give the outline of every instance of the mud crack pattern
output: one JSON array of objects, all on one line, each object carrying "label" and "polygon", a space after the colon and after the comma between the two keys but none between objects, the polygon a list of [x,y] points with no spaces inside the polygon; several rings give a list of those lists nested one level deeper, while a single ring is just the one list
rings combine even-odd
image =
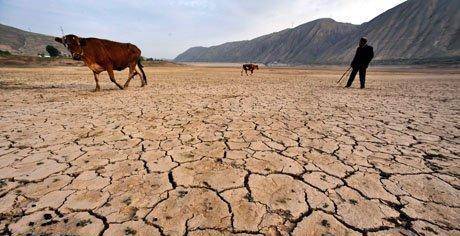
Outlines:
[{"label": "mud crack pattern", "polygon": [[[105,76],[101,78],[102,91],[94,94],[92,76],[84,67],[61,68],[0,68],[0,234],[11,235],[41,234],[104,235],[412,235],[458,235],[460,222],[459,139],[460,79],[458,70],[402,69],[371,69],[367,90],[338,88],[333,84],[342,71],[332,68],[327,70],[263,69],[250,78],[240,77],[238,68],[165,67],[161,68],[145,68],[150,79],[148,87],[140,89],[135,79],[128,90],[118,91]],[[118,73],[118,80],[127,75]]]}]

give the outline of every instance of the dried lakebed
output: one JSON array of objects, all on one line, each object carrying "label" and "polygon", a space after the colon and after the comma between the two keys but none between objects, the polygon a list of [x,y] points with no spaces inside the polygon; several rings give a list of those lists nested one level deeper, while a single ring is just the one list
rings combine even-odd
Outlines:
[{"label": "dried lakebed", "polygon": [[[424,69],[370,69],[367,90],[345,89],[334,85],[342,71],[335,69],[261,69],[253,77],[240,77],[238,68],[183,67],[146,68],[150,85],[140,89],[138,79],[133,80],[128,90],[118,91],[105,74],[101,79],[102,92],[93,93],[94,83],[91,73],[84,67],[0,69],[0,234],[13,235],[39,234],[108,235],[320,235],[326,234],[345,235],[460,235],[460,194],[459,167],[460,75],[458,70]],[[126,77],[125,72],[116,74],[119,81]]]}]

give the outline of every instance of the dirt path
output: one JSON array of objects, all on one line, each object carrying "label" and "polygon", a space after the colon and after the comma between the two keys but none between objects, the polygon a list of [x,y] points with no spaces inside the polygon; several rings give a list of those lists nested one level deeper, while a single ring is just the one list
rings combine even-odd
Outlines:
[{"label": "dirt path", "polygon": [[[417,235],[460,235],[460,183],[459,179],[460,125],[460,72],[453,70],[375,70],[370,72],[368,90],[344,89],[333,85],[343,71],[276,69],[261,69],[252,77],[240,77],[238,68],[195,68],[191,67],[145,68],[150,82],[147,88],[140,88],[138,79],[133,80],[128,90],[119,92],[104,74],[101,93],[93,93],[94,82],[86,67],[69,68],[21,69],[0,68],[0,234],[24,235],[30,233],[97,235],[218,235],[226,234],[319,235],[330,233],[337,235]],[[117,78],[126,77],[126,72],[117,74]]]}]

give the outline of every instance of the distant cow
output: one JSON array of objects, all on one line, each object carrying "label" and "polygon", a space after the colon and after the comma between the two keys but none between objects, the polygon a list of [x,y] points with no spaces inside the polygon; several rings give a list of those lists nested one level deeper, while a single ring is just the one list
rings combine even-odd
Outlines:
[{"label": "distant cow", "polygon": [[[96,38],[80,38],[75,35],[67,35],[61,38],[55,38],[55,41],[64,44],[71,54],[73,59],[83,61],[93,72],[96,85],[95,91],[99,91],[100,89],[98,78],[99,74],[104,71],[108,72],[111,81],[117,85],[121,89],[127,88],[131,79],[136,75],[140,76],[142,87],[148,83],[140,61],[141,57],[141,52],[139,48],[132,44],[128,43],[122,43]],[[113,71],[115,70],[119,71],[123,70],[129,66],[129,76],[123,87],[116,82]],[[136,67],[136,65],[142,74],[142,78]]]},{"label": "distant cow", "polygon": [[252,64],[244,64],[242,65],[241,76],[243,75],[243,71],[245,71],[246,75],[248,75],[248,71],[250,71],[252,76],[254,70],[257,69],[257,70],[259,69],[258,65]]}]

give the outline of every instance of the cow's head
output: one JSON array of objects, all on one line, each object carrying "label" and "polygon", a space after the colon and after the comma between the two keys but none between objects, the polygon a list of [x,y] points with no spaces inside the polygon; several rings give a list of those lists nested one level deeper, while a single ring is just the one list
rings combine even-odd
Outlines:
[{"label": "cow's head", "polygon": [[78,37],[78,36],[70,34],[71,35],[67,35],[60,38],[56,37],[55,40],[56,41],[63,44],[70,52],[74,60],[81,60],[84,53],[82,47],[85,46],[86,40]]},{"label": "cow's head", "polygon": [[254,69],[257,69],[258,71],[259,67],[258,65],[254,65]]}]

